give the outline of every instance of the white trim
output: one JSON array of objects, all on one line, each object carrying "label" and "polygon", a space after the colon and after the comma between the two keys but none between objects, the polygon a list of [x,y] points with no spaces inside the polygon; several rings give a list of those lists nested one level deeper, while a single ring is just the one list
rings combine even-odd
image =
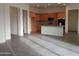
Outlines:
[{"label": "white trim", "polygon": [[68,33],[68,7],[66,7],[66,13],[65,24],[65,32]]}]

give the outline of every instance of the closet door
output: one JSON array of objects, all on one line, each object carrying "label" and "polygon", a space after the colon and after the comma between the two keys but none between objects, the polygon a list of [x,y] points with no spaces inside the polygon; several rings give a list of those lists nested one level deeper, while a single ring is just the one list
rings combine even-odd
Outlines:
[{"label": "closet door", "polygon": [[78,30],[78,10],[69,10],[68,13],[68,30],[71,31],[77,32]]}]

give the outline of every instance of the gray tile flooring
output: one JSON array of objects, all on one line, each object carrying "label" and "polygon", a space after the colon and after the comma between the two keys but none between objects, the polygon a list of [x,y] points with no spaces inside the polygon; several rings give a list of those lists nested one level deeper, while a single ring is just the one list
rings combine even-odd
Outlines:
[{"label": "gray tile flooring", "polygon": [[7,44],[8,43],[2,43],[4,44],[0,44],[0,56],[12,56],[13,55]]},{"label": "gray tile flooring", "polygon": [[[9,56],[7,55],[13,56],[11,55],[18,56],[78,56],[79,54],[79,35],[78,35],[75,33],[69,33],[64,35],[64,37],[51,36],[47,35],[43,35],[35,33],[30,35],[25,34],[27,35],[24,35],[24,37],[20,37],[15,35],[12,35],[12,39],[3,44],[0,44],[0,52],[2,52],[1,56],[2,55],[5,56],[5,55]],[[5,52],[7,53],[4,53]]]},{"label": "gray tile flooring", "polygon": [[[20,56],[35,56],[33,55],[38,56],[41,55],[36,52],[36,51],[26,44],[28,42],[25,42],[23,37],[20,37],[13,35],[11,40],[9,41],[8,42],[8,43],[11,47],[14,52],[15,55]],[[27,40],[26,38],[25,40]]]},{"label": "gray tile flooring", "polygon": [[47,36],[61,41],[70,43],[76,45],[78,45],[79,47],[79,35],[77,33],[73,32],[70,32],[66,34],[65,33],[64,37],[52,36],[47,35]]}]

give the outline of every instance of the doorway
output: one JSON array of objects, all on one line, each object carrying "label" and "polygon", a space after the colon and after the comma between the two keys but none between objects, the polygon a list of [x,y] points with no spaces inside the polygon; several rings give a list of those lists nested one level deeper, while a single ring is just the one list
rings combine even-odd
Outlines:
[{"label": "doorway", "polygon": [[28,24],[27,21],[28,23],[27,18],[27,10],[23,10],[23,32],[24,34],[28,33]]},{"label": "doorway", "polygon": [[68,13],[68,30],[69,32],[73,32],[77,33],[78,31],[78,10],[69,10]]},{"label": "doorway", "polygon": [[10,20],[11,30],[11,34],[14,35],[18,35],[18,8],[14,7],[10,7]]}]

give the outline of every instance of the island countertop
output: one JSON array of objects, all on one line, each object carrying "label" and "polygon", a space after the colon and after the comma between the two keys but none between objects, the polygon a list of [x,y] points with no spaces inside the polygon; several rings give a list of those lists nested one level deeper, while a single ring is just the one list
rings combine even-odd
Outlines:
[{"label": "island countertop", "polygon": [[63,26],[56,26],[46,25],[42,25],[41,28],[41,34],[54,35],[59,36],[63,36]]},{"label": "island countertop", "polygon": [[42,26],[53,27],[64,27],[64,26],[52,25],[40,25]]}]

